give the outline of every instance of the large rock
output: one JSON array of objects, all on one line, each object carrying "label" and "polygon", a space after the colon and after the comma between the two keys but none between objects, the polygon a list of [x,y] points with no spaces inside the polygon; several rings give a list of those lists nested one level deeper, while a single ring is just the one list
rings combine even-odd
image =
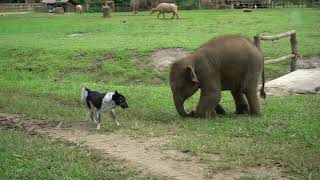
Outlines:
[{"label": "large rock", "polygon": [[312,69],[300,69],[283,76],[273,80],[266,83],[266,91],[267,95],[283,96],[287,95],[302,94],[320,94],[320,68],[316,68]]}]

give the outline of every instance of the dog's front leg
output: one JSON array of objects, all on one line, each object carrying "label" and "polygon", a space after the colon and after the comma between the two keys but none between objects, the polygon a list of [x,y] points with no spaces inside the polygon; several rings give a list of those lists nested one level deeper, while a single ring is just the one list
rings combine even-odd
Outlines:
[{"label": "dog's front leg", "polygon": [[117,120],[114,109],[111,110],[111,114],[113,118],[113,119],[117,125],[118,127],[120,124]]}]

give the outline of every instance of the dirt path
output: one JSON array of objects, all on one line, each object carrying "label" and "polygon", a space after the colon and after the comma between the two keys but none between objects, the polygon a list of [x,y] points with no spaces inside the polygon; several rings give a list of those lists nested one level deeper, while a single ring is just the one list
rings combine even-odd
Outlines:
[{"label": "dirt path", "polygon": [[4,114],[0,113],[0,125],[8,128],[23,129],[35,134],[38,134],[60,139],[83,146],[85,146],[91,149],[99,150],[104,155],[115,159],[126,163],[137,170],[142,174],[149,174],[179,179],[203,179],[204,170],[194,157],[188,157],[188,161],[179,161],[177,160],[187,158],[187,154],[181,152],[170,150],[161,150],[159,147],[170,140],[168,137],[160,138],[152,138],[142,141],[138,141],[132,138],[121,135],[114,134],[114,133],[106,135],[102,134],[98,134],[92,130],[91,132],[87,126],[88,122],[84,122],[71,125],[64,127],[58,128],[53,125],[32,122],[30,121],[24,121],[17,115]]},{"label": "dirt path", "polygon": [[[207,172],[206,165],[202,164],[198,158],[175,150],[164,150],[160,147],[165,143],[170,142],[170,137],[152,138],[142,140],[138,140],[122,135],[113,133],[105,134],[98,134],[92,127],[88,127],[89,122],[81,122],[76,124],[68,125],[64,127],[57,128],[55,124],[47,124],[24,120],[21,116],[9,114],[0,113],[0,126],[3,128],[11,128],[26,131],[32,134],[47,136],[56,139],[61,139],[65,141],[99,151],[103,156],[114,159],[123,163],[126,167],[130,167],[134,169],[142,175],[154,175],[168,179],[198,180],[203,179],[207,179]],[[259,168],[236,169],[220,172],[210,177],[212,179],[238,179],[242,177],[264,178],[269,179],[286,179],[281,176],[281,169],[274,167],[270,168],[258,167]],[[220,157],[214,157],[218,159]]]}]

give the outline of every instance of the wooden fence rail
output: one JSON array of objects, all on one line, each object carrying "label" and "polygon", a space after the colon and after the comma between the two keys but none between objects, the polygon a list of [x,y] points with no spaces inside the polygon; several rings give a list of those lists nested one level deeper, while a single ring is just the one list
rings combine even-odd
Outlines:
[{"label": "wooden fence rail", "polygon": [[0,3],[0,12],[9,12],[26,11],[34,11],[38,9],[40,9],[46,7],[46,5],[42,3]]},{"label": "wooden fence rail", "polygon": [[265,61],[265,64],[272,64],[284,61],[291,58],[291,69],[290,67],[291,72],[296,70],[296,63],[298,56],[297,44],[296,35],[296,31],[294,30],[272,36],[268,36],[258,35],[254,36],[254,42],[256,46],[260,51],[260,44],[261,40],[270,41],[278,40],[282,38],[285,38],[290,36],[291,50],[291,54],[275,59]]}]

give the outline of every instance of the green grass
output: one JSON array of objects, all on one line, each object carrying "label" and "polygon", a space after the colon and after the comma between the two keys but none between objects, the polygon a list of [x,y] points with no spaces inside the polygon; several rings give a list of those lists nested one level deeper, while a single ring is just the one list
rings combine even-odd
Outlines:
[{"label": "green grass", "polygon": [[[257,34],[273,35],[293,29],[297,29],[297,36],[299,44],[299,49],[302,54],[309,54],[320,53],[314,48],[320,45],[317,39],[320,36],[315,29],[319,28],[320,20],[317,18],[320,14],[317,9],[274,9],[258,10],[252,13],[243,13],[242,10],[228,10],[214,11],[210,10],[180,11],[181,20],[157,20],[155,16],[149,16],[147,12],[142,12],[135,16],[130,13],[114,13],[113,17],[109,19],[101,18],[101,14],[85,14],[81,15],[73,14],[67,14],[62,16],[49,14],[10,15],[1,17],[1,26],[0,31],[1,45],[11,48],[25,48],[62,51],[97,50],[103,50],[103,51],[132,49],[143,50],[152,50],[156,48],[173,47],[184,47],[190,49],[194,49],[214,36],[225,34],[241,34],[246,35],[251,38]],[[289,46],[282,47],[277,53],[274,48],[268,45],[262,46],[266,48],[266,56],[274,56],[286,51],[281,49]],[[74,32],[86,32],[87,34],[82,37],[67,37],[66,34]],[[289,44],[289,41],[275,43],[277,48],[285,44]]]},{"label": "green grass", "polygon": [[69,145],[41,137],[31,136],[22,132],[11,130],[6,130],[0,129],[0,171],[1,179],[126,179],[130,178],[135,179],[150,179],[153,177],[140,177],[130,170],[122,168],[117,164],[113,163],[111,159],[102,159],[99,153],[83,149],[77,146]]},{"label": "green grass", "polygon": [[[293,29],[297,30],[298,48],[302,55],[319,54],[320,43],[318,40],[320,36],[316,30],[320,27],[319,13],[318,9],[282,9],[260,10],[250,13],[244,13],[240,10],[232,10],[214,11],[210,10],[196,11],[180,11],[181,20],[158,20],[153,16],[149,16],[147,12],[143,12],[136,16],[132,16],[131,13],[114,13],[113,17],[109,19],[101,18],[101,14],[85,14],[81,15],[73,14],[60,15],[44,14],[8,15],[0,17],[0,50],[2,67],[1,71],[16,71],[22,71],[40,78],[66,80],[85,82],[96,81],[106,83],[164,83],[168,74],[155,72],[152,67],[152,63],[145,58],[149,52],[157,48],[182,47],[192,50],[213,37],[225,34],[242,34],[252,39],[255,34],[271,35],[281,33]],[[291,53],[289,39],[272,42],[262,42],[263,55],[268,59],[282,56]],[[285,63],[279,66],[272,65],[266,66],[267,77],[274,77],[289,72],[289,66]],[[70,37],[66,35],[74,32],[83,32],[88,33],[81,37]],[[122,77],[117,76],[123,73]]]},{"label": "green grass", "polygon": [[[148,59],[150,52],[158,48],[179,47],[193,50],[212,37],[225,34],[242,34],[252,38],[255,34],[273,35],[293,29],[297,30],[298,46],[299,52],[303,55],[319,54],[320,36],[317,30],[320,28],[319,9],[274,9],[258,10],[251,13],[244,13],[240,10],[202,11],[180,11],[181,20],[159,20],[145,12],[135,16],[128,13],[114,13],[111,19],[102,19],[100,14],[69,14],[61,15],[39,14],[9,15],[0,17],[0,112],[23,113],[32,118],[50,121],[62,120],[66,122],[74,122],[84,118],[85,110],[79,101],[81,87],[85,86],[102,91],[118,91],[126,96],[130,108],[125,110],[116,109],[122,127],[118,127],[108,118],[103,118],[102,132],[116,131],[120,130],[138,138],[157,136],[174,135],[176,139],[162,148],[189,150],[193,155],[203,157],[203,162],[209,165],[213,173],[225,169],[254,166],[280,166],[293,176],[317,179],[320,178],[320,144],[319,140],[320,124],[319,120],[320,96],[271,97],[261,102],[263,117],[254,119],[246,115],[240,116],[233,114],[234,104],[229,93],[223,93],[222,104],[228,112],[226,116],[220,116],[214,120],[204,120],[184,119],[178,116],[175,110],[168,85],[168,70],[161,72],[156,71],[153,64]],[[290,53],[289,39],[276,42],[263,42],[262,47],[265,59],[278,57]],[[277,77],[289,71],[289,62],[266,66],[267,79]],[[22,135],[11,131],[13,147],[17,149]],[[190,110],[195,108],[199,94],[187,101],[186,109]],[[74,32],[87,32],[83,37],[69,37],[65,34]],[[207,158],[207,154],[220,156],[218,161]],[[2,166],[9,177],[14,175],[8,167]],[[29,164],[24,171],[28,172],[33,169]],[[37,144],[34,140],[28,144]],[[76,155],[75,160],[82,159]],[[11,144],[4,140],[3,144]],[[80,166],[81,162],[73,162]],[[55,172],[54,177],[60,174]],[[30,147],[30,151],[36,150]]]}]

